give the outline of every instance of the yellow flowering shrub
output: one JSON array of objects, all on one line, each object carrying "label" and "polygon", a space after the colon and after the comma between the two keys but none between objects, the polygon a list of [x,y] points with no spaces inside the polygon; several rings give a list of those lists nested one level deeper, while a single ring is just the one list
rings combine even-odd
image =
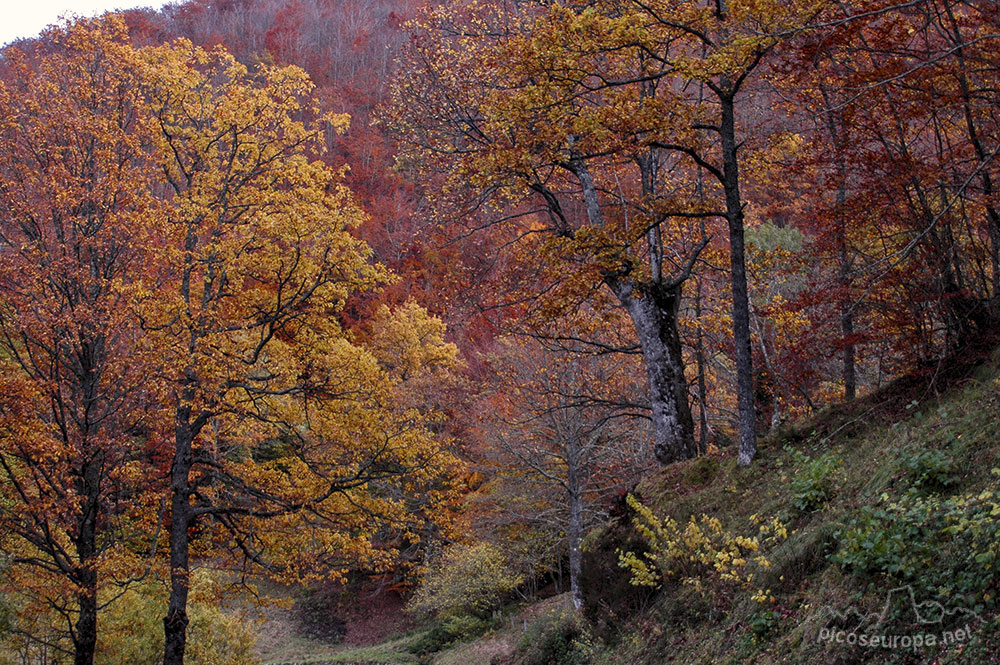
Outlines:
[{"label": "yellow flowering shrub", "polygon": [[[757,534],[751,537],[734,535],[723,528],[718,519],[704,514],[692,517],[683,526],[671,518],[661,519],[630,494],[626,500],[636,514],[632,524],[648,545],[649,551],[640,556],[633,552],[619,552],[619,565],[631,573],[631,584],[639,586],[660,587],[665,579],[676,580],[683,584],[704,592],[706,584],[735,585],[752,590],[751,563],[764,568],[770,567],[770,563],[761,553],[763,547],[787,537],[787,528],[776,518],[766,522],[753,515],[752,520],[759,525]],[[768,590],[756,590],[753,597],[759,601],[772,599]]]}]

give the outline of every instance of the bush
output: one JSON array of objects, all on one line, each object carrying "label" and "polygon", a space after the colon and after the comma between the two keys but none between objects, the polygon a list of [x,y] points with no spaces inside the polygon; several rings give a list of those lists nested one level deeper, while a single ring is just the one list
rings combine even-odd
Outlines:
[{"label": "bush", "polygon": [[793,458],[796,465],[802,468],[793,478],[790,485],[794,507],[800,512],[812,512],[819,509],[832,497],[834,482],[839,477],[842,461],[829,452],[810,460],[806,455],[797,450],[787,448]]},{"label": "bush", "polygon": [[[765,568],[771,564],[759,553],[762,543],[787,538],[787,529],[776,519],[761,525],[755,537],[736,536],[723,529],[718,519],[706,515],[694,516],[682,527],[670,517],[661,520],[631,495],[627,500],[635,512],[634,526],[647,542],[650,550],[641,557],[632,552],[620,553],[620,566],[631,571],[631,583],[635,585],[658,587],[664,578],[675,578],[685,585],[701,590],[705,582],[750,588],[752,576],[747,565],[752,561]],[[759,601],[769,597],[769,592],[759,590],[753,597]]]},{"label": "bush", "polygon": [[580,617],[571,610],[560,608],[546,613],[531,623],[518,642],[517,649],[522,665],[586,665],[590,663],[596,650],[591,637]]},{"label": "bush", "polygon": [[877,506],[864,509],[838,532],[840,547],[832,559],[844,569],[862,577],[886,576],[896,583],[911,585],[916,593],[926,597],[941,596],[976,612],[995,605],[994,590],[1000,579],[1000,493],[995,488],[978,493],[968,493],[944,499],[938,496],[922,496],[913,490],[893,502],[884,493]]},{"label": "bush", "polygon": [[460,615],[445,620],[439,623],[434,624],[430,630],[422,634],[411,645],[407,647],[407,651],[419,656],[438,652],[454,644],[471,640],[489,631],[493,626],[492,622],[467,615]]},{"label": "bush", "polygon": [[748,625],[752,639],[755,645],[760,646],[769,642],[774,636],[780,624],[781,616],[779,612],[772,610],[762,610],[752,615],[749,620]]},{"label": "bush", "polygon": [[[153,582],[132,588],[102,614],[97,657],[94,661],[99,665],[155,665],[163,660],[163,617],[166,605],[167,591],[162,584]],[[253,652],[256,642],[256,625],[243,613],[226,613],[220,607],[220,590],[218,582],[207,571],[196,571],[192,576],[192,585],[188,608],[190,620],[185,660],[192,665],[250,665],[256,662]]]},{"label": "bush", "polygon": [[935,449],[925,449],[903,457],[901,461],[901,465],[913,487],[930,490],[939,490],[946,489],[956,484],[954,460],[947,454]]},{"label": "bush", "polygon": [[494,611],[500,608],[508,595],[523,582],[522,576],[513,574],[502,552],[496,546],[486,543],[480,543],[472,546],[456,545],[449,548],[440,562],[423,577],[421,585],[408,605],[408,610],[424,618],[436,617],[440,622],[461,617],[470,617],[478,619],[489,619]]},{"label": "bush", "polygon": [[[163,617],[167,608],[168,590],[166,584],[154,580],[131,586],[100,611],[98,641],[95,657],[95,665],[158,665],[163,659]],[[190,665],[250,665],[257,662],[253,653],[256,643],[256,623],[243,611],[223,611],[221,601],[222,589],[210,572],[196,570],[192,575],[192,585],[188,606],[189,622],[185,660]],[[53,611],[30,611],[19,606],[17,614],[10,617],[16,631],[8,636],[0,635],[0,664],[47,662],[60,663],[65,661],[54,650],[72,649],[65,636],[65,619]],[[106,594],[119,593],[121,589],[109,590]],[[102,591],[102,604],[108,600]]]}]

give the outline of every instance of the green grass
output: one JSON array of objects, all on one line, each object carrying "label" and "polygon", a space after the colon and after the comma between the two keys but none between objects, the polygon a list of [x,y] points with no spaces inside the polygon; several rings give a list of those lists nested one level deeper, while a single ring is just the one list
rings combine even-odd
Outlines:
[{"label": "green grass", "polygon": [[424,636],[425,631],[411,633],[393,638],[380,644],[364,647],[332,647],[302,640],[295,653],[283,654],[278,658],[270,659],[261,665],[292,663],[318,665],[329,663],[347,663],[359,665],[377,664],[382,665],[417,665],[420,659],[409,650]]}]

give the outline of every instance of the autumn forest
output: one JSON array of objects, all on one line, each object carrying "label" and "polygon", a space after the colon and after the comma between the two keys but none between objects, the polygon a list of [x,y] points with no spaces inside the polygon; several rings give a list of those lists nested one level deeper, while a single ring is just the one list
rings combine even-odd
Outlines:
[{"label": "autumn forest", "polygon": [[[334,663],[553,665],[684,663],[995,663],[1000,657],[995,588],[1000,579],[995,406],[1000,380],[987,376],[1000,310],[1000,3],[983,0],[186,0],[161,7],[66,19],[0,50],[0,663],[7,665]],[[806,608],[824,603],[877,607],[891,585],[975,612],[984,627],[969,648],[860,654],[803,651]],[[718,638],[722,656],[694,644]]]}]

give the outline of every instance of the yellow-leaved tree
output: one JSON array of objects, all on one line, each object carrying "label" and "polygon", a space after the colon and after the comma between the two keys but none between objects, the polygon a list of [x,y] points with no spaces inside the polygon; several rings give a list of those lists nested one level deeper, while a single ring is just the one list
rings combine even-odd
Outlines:
[{"label": "yellow-leaved tree", "polygon": [[255,563],[288,579],[301,580],[319,563],[327,576],[363,562],[379,566],[388,556],[373,546],[373,535],[387,520],[406,533],[417,520],[404,499],[412,489],[427,487],[453,462],[417,407],[397,404],[399,382],[370,352],[350,340],[336,318],[350,295],[387,281],[387,271],[370,261],[371,250],[351,233],[364,216],[336,172],[317,159],[326,129],[343,130],[348,120],[342,116],[320,116],[309,100],[313,85],[299,67],[265,67],[251,73],[221,48],[208,52],[183,40],[146,51],[149,102],[156,121],[169,208],[162,238],[162,272],[157,277],[156,302],[144,319],[146,331],[160,339],[174,422],[169,519],[171,593],[165,624],[164,665],[180,665],[184,658],[193,527],[210,532],[204,543],[225,543],[241,561]]},{"label": "yellow-leaved tree", "polygon": [[[349,567],[388,568],[399,543],[418,543],[449,501],[454,459],[438,431],[439,416],[418,397],[432,388],[423,377],[446,377],[458,369],[457,349],[443,341],[443,326],[415,304],[385,318],[387,339],[410,324],[428,334],[385,342],[373,333],[369,349],[341,326],[339,315],[349,298],[388,282],[390,275],[352,233],[365,216],[343,183],[343,173],[319,161],[325,132],[345,129],[347,117],[320,114],[311,102],[312,83],[298,67],[263,67],[251,72],[223,49],[203,50],[186,41],[143,49],[131,47],[123,21],[112,18],[81,21],[52,29],[46,48],[6,51],[3,58],[17,79],[0,87],[0,379],[6,394],[0,405],[0,547],[27,621],[48,632],[48,615],[30,608],[51,607],[64,625],[51,639],[51,648],[72,655],[79,665],[93,663],[100,611],[112,602],[136,602],[169,552],[169,591],[163,661],[184,661],[192,563],[202,560],[247,574],[263,572],[288,581],[341,576]],[[408,359],[404,372],[387,351],[389,345]],[[146,586],[127,588],[139,576]]]},{"label": "yellow-leaved tree", "polygon": [[507,247],[529,248],[516,257],[539,267],[534,298],[560,299],[553,309],[567,311],[598,290],[607,291],[630,317],[645,365],[656,456],[665,465],[697,454],[677,320],[684,286],[700,263],[712,236],[728,237],[740,464],[751,464],[756,444],[744,231],[745,137],[738,123],[753,75],[779,46],[817,21],[816,17],[835,5],[826,0],[536,1],[447,3],[430,7],[413,23],[413,34],[386,118],[403,138],[403,165],[418,164],[424,177],[440,178],[433,197],[451,218],[468,220],[468,231],[503,228]]}]

